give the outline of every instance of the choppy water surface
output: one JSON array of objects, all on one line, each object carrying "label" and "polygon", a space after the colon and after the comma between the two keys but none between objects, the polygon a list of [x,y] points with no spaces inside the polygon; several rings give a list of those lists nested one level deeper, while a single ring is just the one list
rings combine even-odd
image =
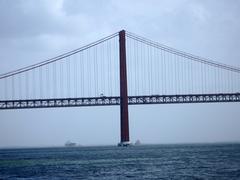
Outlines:
[{"label": "choppy water surface", "polygon": [[23,178],[30,179],[240,179],[240,144],[203,144],[201,145],[168,145],[138,146],[126,148],[113,147],[90,147],[68,148],[50,148],[28,149],[4,149],[0,150],[0,179],[19,179]]}]

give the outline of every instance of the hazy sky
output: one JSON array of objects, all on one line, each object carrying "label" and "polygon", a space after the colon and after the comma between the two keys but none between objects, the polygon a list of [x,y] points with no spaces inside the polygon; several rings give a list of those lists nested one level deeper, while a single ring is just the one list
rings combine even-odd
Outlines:
[{"label": "hazy sky", "polygon": [[[227,64],[240,67],[240,0],[234,0],[120,0],[97,0],[93,1],[69,0],[17,0],[13,1],[5,0],[0,0],[0,59],[1,63],[0,74],[38,62],[76,48],[123,29],[127,30],[169,46],[197,55]],[[0,147],[13,146],[44,146],[61,145],[70,140],[84,145],[101,144],[117,144],[119,140],[120,123],[119,118],[119,106],[113,107],[60,108],[56,109],[12,110],[0,111]],[[138,139],[145,143],[170,143],[240,141],[240,110],[240,103],[228,103],[224,104],[196,104],[164,105],[130,106],[130,134],[132,142]]]}]

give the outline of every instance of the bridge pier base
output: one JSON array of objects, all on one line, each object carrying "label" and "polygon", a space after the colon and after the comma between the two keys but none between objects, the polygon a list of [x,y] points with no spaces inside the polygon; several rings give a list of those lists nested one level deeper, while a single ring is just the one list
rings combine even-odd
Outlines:
[{"label": "bridge pier base", "polygon": [[122,142],[118,143],[118,146],[121,147],[125,147],[132,146],[132,143],[129,141],[125,141],[127,142]]}]

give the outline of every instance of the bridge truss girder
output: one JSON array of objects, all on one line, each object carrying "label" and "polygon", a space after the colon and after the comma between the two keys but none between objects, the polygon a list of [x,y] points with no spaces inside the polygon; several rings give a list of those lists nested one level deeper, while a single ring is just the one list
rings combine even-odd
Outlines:
[{"label": "bridge truss girder", "polygon": [[[42,108],[46,108],[69,107],[73,107],[96,106],[107,106],[120,105],[120,97],[116,96],[111,97],[102,97],[70,98],[48,99],[38,99],[18,100],[14,100],[0,101],[0,110],[13,109],[21,109]],[[240,93],[226,93],[222,94],[193,94],[171,95],[162,95],[140,96],[128,96],[128,104],[131,105],[155,104],[170,104],[193,103],[208,103],[231,102],[240,102]]]}]

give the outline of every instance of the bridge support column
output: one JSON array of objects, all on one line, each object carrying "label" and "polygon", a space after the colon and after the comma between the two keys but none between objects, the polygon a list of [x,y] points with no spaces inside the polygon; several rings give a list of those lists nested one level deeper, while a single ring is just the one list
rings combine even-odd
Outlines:
[{"label": "bridge support column", "polygon": [[120,68],[120,114],[121,138],[121,142],[117,145],[122,146],[126,146],[130,145],[129,132],[128,110],[128,101],[127,82],[127,75],[126,56],[126,48],[125,31],[123,30],[119,32],[119,40]]}]

